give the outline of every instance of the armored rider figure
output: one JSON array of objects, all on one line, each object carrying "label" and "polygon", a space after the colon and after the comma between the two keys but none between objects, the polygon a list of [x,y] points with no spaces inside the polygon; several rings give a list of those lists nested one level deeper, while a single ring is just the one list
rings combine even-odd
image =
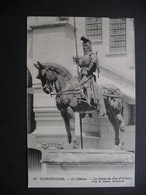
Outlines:
[{"label": "armored rider figure", "polygon": [[101,115],[104,115],[106,112],[104,101],[102,96],[101,91],[99,87],[96,82],[96,77],[94,74],[94,72],[97,70],[99,76],[99,65],[97,55],[97,51],[95,54],[92,50],[92,48],[91,41],[87,38],[83,36],[81,38],[82,42],[84,55],[82,58],[78,59],[78,63],[81,69],[79,77],[79,82],[81,83],[85,83],[88,78],[92,78],[90,80],[92,84],[93,85],[89,86],[89,82],[88,82],[84,85],[86,89],[87,95],[87,100],[90,104],[91,103],[91,99],[94,99],[94,104],[99,105],[97,108],[98,111],[100,111]]}]

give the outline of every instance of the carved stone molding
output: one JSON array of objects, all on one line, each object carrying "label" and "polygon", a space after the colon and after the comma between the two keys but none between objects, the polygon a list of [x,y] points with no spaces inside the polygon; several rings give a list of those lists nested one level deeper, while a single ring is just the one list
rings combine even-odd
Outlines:
[{"label": "carved stone molding", "polygon": [[77,142],[73,144],[63,143],[39,143],[38,146],[46,150],[47,149],[51,150],[56,149],[79,149],[80,145],[79,142]]}]

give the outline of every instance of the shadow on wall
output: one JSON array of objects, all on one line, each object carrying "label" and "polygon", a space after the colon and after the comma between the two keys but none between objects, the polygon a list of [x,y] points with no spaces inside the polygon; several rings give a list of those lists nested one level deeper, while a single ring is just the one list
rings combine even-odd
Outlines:
[{"label": "shadow on wall", "polygon": [[28,170],[31,172],[35,172],[33,171],[38,172],[40,172],[42,169],[41,159],[42,157],[41,151],[40,151],[33,149],[29,148],[27,152]]}]

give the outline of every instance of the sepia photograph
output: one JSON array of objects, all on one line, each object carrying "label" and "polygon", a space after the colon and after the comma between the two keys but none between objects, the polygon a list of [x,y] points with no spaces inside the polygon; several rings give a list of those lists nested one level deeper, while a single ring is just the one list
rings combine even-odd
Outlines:
[{"label": "sepia photograph", "polygon": [[27,23],[27,95],[27,156],[28,188],[52,188],[93,187],[135,187],[135,182],[136,117],[135,76],[135,22],[134,18],[89,17],[49,16],[27,16]]}]

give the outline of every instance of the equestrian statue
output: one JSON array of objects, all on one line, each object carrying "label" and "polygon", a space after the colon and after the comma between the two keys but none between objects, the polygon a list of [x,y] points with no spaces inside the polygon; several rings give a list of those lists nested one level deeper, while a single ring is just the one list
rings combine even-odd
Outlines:
[{"label": "equestrian statue", "polygon": [[60,65],[53,63],[42,63],[38,62],[34,65],[38,70],[38,74],[36,78],[40,79],[42,84],[42,88],[45,93],[52,95],[56,95],[56,105],[60,112],[64,120],[68,139],[68,145],[72,147],[72,148],[76,148],[77,143],[77,139],[75,135],[75,112],[80,112],[83,118],[88,112],[90,117],[92,111],[96,111],[103,116],[106,114],[114,129],[115,133],[115,146],[121,146],[120,137],[120,131],[124,131],[125,123],[122,116],[124,99],[120,89],[119,89],[113,85],[99,86],[96,81],[96,77],[94,73],[97,71],[99,76],[99,66],[97,54],[92,51],[91,41],[85,37],[81,37],[83,48],[84,56],[81,58],[76,57],[75,60],[80,68],[80,72],[78,77],[74,77],[66,68]]}]

